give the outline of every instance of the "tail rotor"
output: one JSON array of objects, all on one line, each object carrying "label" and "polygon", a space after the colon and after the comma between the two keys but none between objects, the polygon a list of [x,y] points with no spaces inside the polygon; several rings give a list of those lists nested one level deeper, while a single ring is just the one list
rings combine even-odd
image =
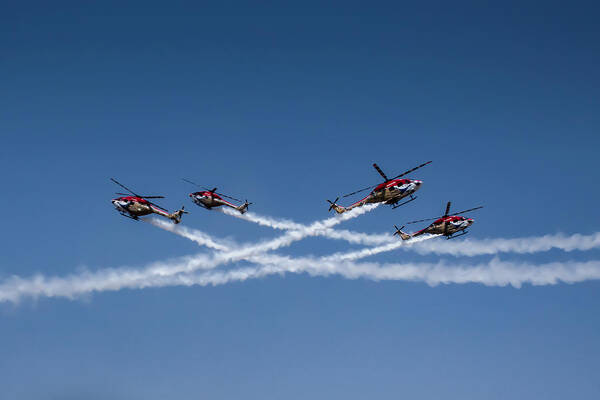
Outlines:
[{"label": "tail rotor", "polygon": [[245,200],[244,204],[238,207],[238,211],[242,214],[246,213],[249,205],[254,204],[252,203],[251,203],[246,200]]},{"label": "tail rotor", "polygon": [[330,211],[336,207],[337,207],[337,204],[336,204],[339,199],[339,197],[337,197],[333,202],[329,200],[326,201],[330,203],[330,207],[329,207],[328,211]]},{"label": "tail rotor", "polygon": [[406,226],[403,226],[399,228],[395,225],[394,226],[396,230],[396,232],[392,235],[396,236],[394,235],[398,235],[402,233],[401,229],[402,229]]},{"label": "tail rotor", "polygon": [[393,235],[399,235],[402,240],[407,240],[411,238],[413,236],[411,235],[406,233],[401,230],[402,229],[405,227],[403,226],[399,228],[395,225],[394,226],[396,230]]},{"label": "tail rotor", "polygon": [[174,224],[178,224],[181,222],[181,218],[183,214],[188,214],[190,213],[184,210],[184,206],[182,206],[181,209],[175,212],[168,217],[173,221]]}]

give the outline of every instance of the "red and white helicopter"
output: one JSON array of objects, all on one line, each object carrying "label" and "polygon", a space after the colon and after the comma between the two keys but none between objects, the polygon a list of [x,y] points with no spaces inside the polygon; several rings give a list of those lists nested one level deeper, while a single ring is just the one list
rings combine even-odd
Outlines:
[{"label": "red and white helicopter", "polygon": [[182,214],[187,213],[183,207],[179,210],[173,213],[169,213],[167,210],[146,199],[164,198],[164,196],[142,196],[137,194],[111,177],[111,181],[112,181],[129,192],[131,194],[121,193],[115,193],[124,197],[116,198],[110,201],[121,215],[136,220],[140,217],[154,213],[170,219],[176,224],[180,223]]},{"label": "red and white helicopter", "polygon": [[[421,180],[403,179],[398,179],[432,162],[433,161],[429,161],[420,165],[390,179],[383,172],[375,162],[373,166],[384,179],[383,183],[362,189],[343,196],[347,197],[366,190],[373,189],[367,196],[347,207],[336,204],[339,199],[339,197],[334,201],[326,200],[330,203],[329,212],[333,209],[338,213],[342,213],[363,205],[369,203],[377,203],[381,202],[392,205],[392,208],[396,208],[417,199],[413,195],[421,186],[423,182]],[[411,199],[399,204],[397,202],[410,195]]]},{"label": "red and white helicopter", "polygon": [[189,180],[182,178],[184,181],[203,189],[202,191],[191,193],[189,196],[195,204],[210,210],[211,208],[225,206],[232,208],[238,211],[242,214],[246,212],[250,204],[247,200],[241,205],[237,206],[223,199],[223,197],[228,198],[235,201],[242,202],[241,200],[216,192],[217,188],[210,189],[202,187],[199,185]]},{"label": "red and white helicopter", "polygon": [[[458,212],[452,215],[449,215],[451,204],[451,202],[448,202],[444,216],[439,217],[424,219],[409,222],[405,224],[411,224],[424,221],[435,220],[435,221],[425,228],[411,234],[408,234],[400,230],[405,227],[403,225],[400,229],[395,225],[396,231],[393,235],[399,235],[404,240],[424,234],[441,235],[446,236],[447,240],[461,236],[469,233],[465,230],[474,223],[474,219],[465,217],[460,215],[468,212],[483,208],[483,206],[476,207]],[[462,231],[462,233],[458,234],[455,234]]]}]

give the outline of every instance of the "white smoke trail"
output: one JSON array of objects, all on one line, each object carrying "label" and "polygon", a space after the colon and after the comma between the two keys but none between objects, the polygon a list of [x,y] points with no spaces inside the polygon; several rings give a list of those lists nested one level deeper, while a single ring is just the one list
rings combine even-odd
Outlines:
[{"label": "white smoke trail", "polygon": [[414,247],[414,250],[421,254],[426,254],[430,253],[439,254],[445,254],[457,256],[467,256],[490,255],[496,254],[501,252],[523,254],[540,252],[555,249],[569,252],[577,250],[580,251],[586,251],[600,247],[600,232],[588,235],[574,234],[569,236],[562,234],[547,235],[536,237],[529,237],[506,239],[468,239],[461,241],[439,241],[436,243],[424,243]]},{"label": "white smoke trail", "polygon": [[[600,261],[574,262],[557,262],[537,265],[528,263],[506,262],[495,258],[485,263],[473,265],[457,265],[443,261],[436,263],[419,263],[397,264],[362,263],[306,258],[292,258],[273,255],[262,255],[261,266],[227,271],[218,274],[218,284],[228,283],[241,275],[246,279],[289,272],[296,273],[307,273],[311,276],[321,276],[338,275],[350,279],[364,278],[378,281],[385,280],[421,281],[433,286],[441,283],[450,284],[480,283],[489,286],[504,286],[509,285],[518,288],[527,283],[534,285],[552,285],[560,282],[571,283],[600,279]],[[214,285],[211,277],[214,271],[185,278],[193,282],[197,279]],[[224,279],[230,272],[234,278],[230,280]]]},{"label": "white smoke trail", "polygon": [[217,250],[226,251],[230,248],[222,241],[216,241],[207,234],[198,230],[190,228],[180,225],[176,225],[171,222],[167,222],[166,220],[155,218],[142,218],[143,221],[151,224],[162,229],[176,234],[183,237],[191,240],[202,246],[205,246]]},{"label": "white smoke trail", "polygon": [[306,228],[306,225],[298,223],[285,219],[276,219],[271,217],[260,215],[250,211],[243,214],[236,210],[226,207],[220,209],[224,214],[255,223],[262,226],[266,226],[274,229],[283,230],[300,230]]},{"label": "white smoke trail", "polygon": [[342,214],[338,214],[324,220],[315,222],[308,226],[285,219],[277,219],[270,217],[264,216],[251,212],[249,212],[242,214],[237,211],[230,208],[224,208],[220,210],[226,214],[237,218],[242,219],[275,229],[282,230],[297,230],[301,231],[307,229],[318,229],[319,231],[323,231],[337,224],[337,223],[351,219],[370,211],[378,207],[381,203],[375,203],[371,204],[367,204],[361,207],[357,207],[349,211]]},{"label": "white smoke trail", "polygon": [[403,247],[410,246],[417,243],[438,237],[440,235],[428,235],[424,235],[413,238],[408,241],[395,240],[395,241],[381,246],[371,247],[355,251],[343,253],[336,253],[329,256],[323,257],[323,260],[330,261],[344,261],[342,260],[350,261],[394,250]]},{"label": "white smoke trail", "polygon": [[129,288],[134,289],[140,289],[148,287],[154,287],[155,280],[164,277],[172,277],[179,273],[188,274],[203,268],[208,269],[212,268],[212,259],[204,255],[200,255],[183,257],[173,260],[152,263],[142,269],[127,267],[103,269],[94,272],[86,271],[61,277],[48,277],[38,274],[30,278],[24,278],[13,276],[0,283],[0,302],[17,302],[24,297],[36,298],[41,297],[62,297],[71,299],[82,295],[96,292],[113,291]]},{"label": "white smoke trail", "polygon": [[296,259],[274,255],[259,254],[255,257],[261,262],[260,266],[221,271],[213,271],[197,274],[183,274],[171,275],[170,271],[174,268],[180,270],[195,270],[199,261],[208,262],[202,257],[191,257],[168,263],[155,263],[154,268],[168,270],[169,274],[160,274],[146,275],[145,270],[123,269],[88,272],[62,277],[45,277],[40,275],[27,279],[13,277],[0,284],[0,302],[18,302],[24,298],[59,297],[72,299],[89,293],[165,286],[220,285],[232,282],[259,278],[274,274],[297,273],[306,273],[312,276],[324,276],[337,275],[349,279],[363,278],[378,281],[385,280],[426,282],[428,285],[478,283],[490,286],[502,286],[511,285],[518,288],[527,283],[534,285],[552,285],[560,282],[571,283],[600,279],[600,261],[552,263],[537,265],[525,263],[503,262],[496,258],[486,263],[471,265],[455,265],[447,262],[394,264],[358,263],[308,258]]}]

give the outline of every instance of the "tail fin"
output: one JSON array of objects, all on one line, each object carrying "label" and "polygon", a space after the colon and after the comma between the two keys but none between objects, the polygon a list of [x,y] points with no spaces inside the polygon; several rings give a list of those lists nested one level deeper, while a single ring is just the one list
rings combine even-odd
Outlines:
[{"label": "tail fin", "polygon": [[403,226],[399,228],[395,225],[394,226],[396,229],[396,233],[395,231],[394,235],[398,235],[400,236],[402,240],[407,240],[411,238],[413,236],[402,231],[400,230],[405,227]]},{"label": "tail fin", "polygon": [[236,208],[241,214],[243,214],[248,211],[248,206],[254,203],[250,203],[246,200],[244,204]]},{"label": "tail fin", "polygon": [[186,211],[184,211],[184,206],[182,206],[181,209],[173,213],[168,216],[173,222],[175,224],[177,224],[181,222],[181,218],[183,214],[188,214],[188,212]]},{"label": "tail fin", "polygon": [[336,203],[339,199],[339,197],[337,197],[335,201],[326,200],[329,204],[330,202],[330,206],[328,211],[330,211],[333,209],[339,214],[343,213],[344,212],[348,210],[344,207],[336,204]]}]

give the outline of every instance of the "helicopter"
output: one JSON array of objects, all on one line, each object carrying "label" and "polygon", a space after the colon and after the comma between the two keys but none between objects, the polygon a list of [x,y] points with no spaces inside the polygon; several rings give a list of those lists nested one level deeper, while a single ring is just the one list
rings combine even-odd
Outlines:
[{"label": "helicopter", "polygon": [[241,205],[237,206],[223,199],[223,198],[228,198],[235,201],[242,202],[241,200],[216,192],[217,188],[209,189],[201,186],[189,180],[182,178],[182,180],[186,182],[201,188],[203,190],[198,192],[190,193],[189,196],[195,204],[210,210],[215,207],[226,206],[234,209],[238,211],[242,214],[246,212],[250,204],[247,200]]},{"label": "helicopter", "polygon": [[[405,224],[411,224],[424,221],[435,220],[435,221],[425,228],[409,235],[401,230],[404,226],[399,228],[394,225],[396,229],[395,235],[399,235],[403,241],[423,234],[442,235],[449,239],[460,237],[468,233],[469,232],[465,230],[474,223],[474,219],[465,217],[460,215],[465,213],[483,208],[483,206],[476,207],[458,212],[452,215],[449,215],[450,212],[451,202],[448,201],[444,216],[439,217],[424,219],[409,222]],[[462,231],[462,233],[458,234],[457,233]]]},{"label": "helicopter", "polygon": [[154,213],[170,219],[176,224],[180,223],[182,215],[189,212],[184,211],[184,207],[172,214],[162,207],[148,200],[149,199],[164,198],[164,196],[142,196],[137,194],[113,178],[109,179],[129,192],[131,194],[123,193],[115,193],[121,196],[110,201],[121,215],[135,220],[139,220],[139,217]]},{"label": "helicopter", "polygon": [[[385,174],[375,162],[373,166],[376,170],[383,178],[384,182],[380,184],[361,189],[343,196],[347,197],[367,190],[372,189],[369,195],[347,207],[344,207],[337,204],[339,197],[334,201],[326,200],[330,203],[329,212],[333,209],[339,214],[368,203],[378,203],[383,202],[392,206],[394,209],[415,200],[417,197],[412,195],[421,187],[423,182],[419,180],[405,179],[397,179],[412,172],[432,162],[428,161],[420,165],[390,179]],[[399,204],[397,202],[410,195],[410,199]]]}]

